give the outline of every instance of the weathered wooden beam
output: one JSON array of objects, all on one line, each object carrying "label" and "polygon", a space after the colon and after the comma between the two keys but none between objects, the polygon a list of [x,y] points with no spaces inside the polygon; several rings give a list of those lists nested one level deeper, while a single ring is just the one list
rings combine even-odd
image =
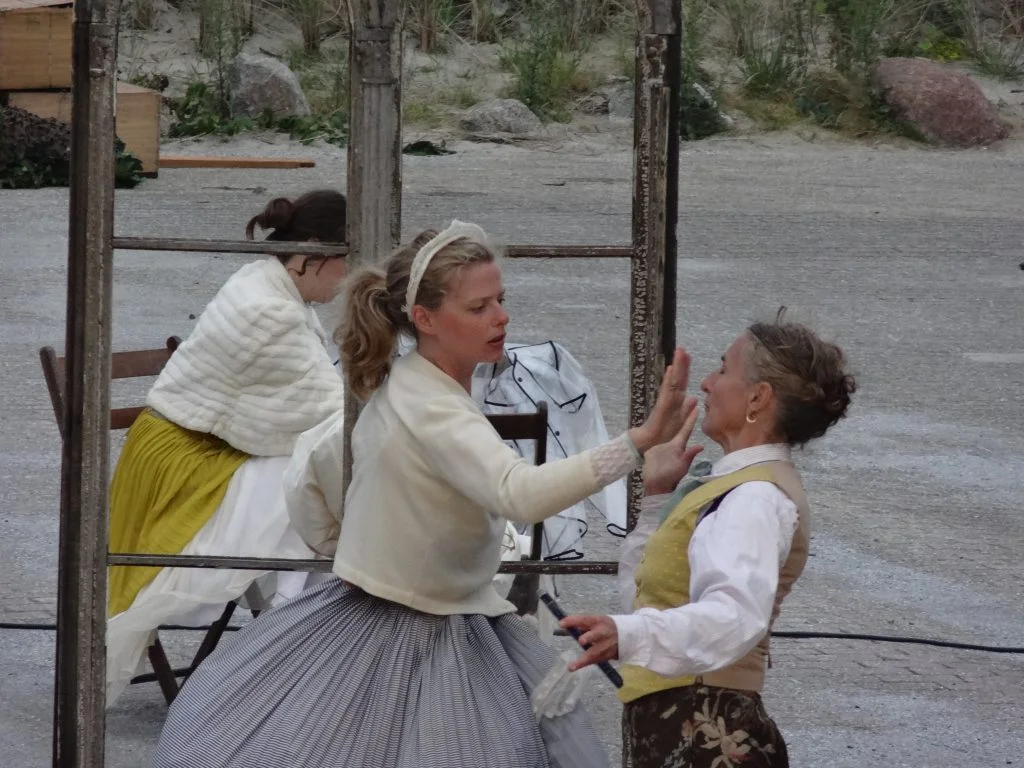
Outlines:
[{"label": "weathered wooden beam", "polygon": [[109,400],[111,353],[112,253],[114,190],[114,109],[118,0],[76,0],[73,30],[73,79],[69,241],[65,347],[67,351],[61,482],[61,498],[52,766],[56,768],[100,768],[104,765],[107,500],[109,448]]},{"label": "weathered wooden beam", "polygon": [[[678,120],[681,58],[681,13],[679,0],[636,0],[638,27],[637,38],[634,131],[633,257],[631,279],[630,379],[630,425],[641,424],[653,404],[662,374],[675,346],[679,138]],[[635,525],[643,490],[639,473],[634,473],[629,482],[629,529]]]},{"label": "weathered wooden beam", "polygon": [[275,255],[344,255],[348,253],[348,246],[344,244],[332,245],[283,242],[279,241],[221,240],[169,238],[113,237],[113,249],[143,251],[170,251],[224,253],[240,253]]},{"label": "weathered wooden beam", "polygon": [[568,258],[630,258],[633,254],[632,246],[605,246],[583,245],[552,246],[538,245],[510,245],[504,247],[504,257],[509,258],[551,258],[555,259]]},{"label": "weathered wooden beam", "polygon": [[[245,240],[241,241],[201,239],[128,237],[113,237],[113,247],[117,249],[143,251],[175,251],[224,253],[327,255],[346,255],[350,249],[344,244],[332,245]],[[510,258],[564,259],[569,258],[630,258],[633,252],[631,246],[556,245],[510,245],[504,247],[504,257]]]},{"label": "weathered wooden beam", "polygon": [[[402,140],[401,109],[404,0],[349,0],[350,28],[350,129],[347,170],[349,263],[354,265],[379,262],[398,245],[401,235],[402,187]],[[344,413],[345,422],[343,488],[347,489],[351,479],[351,432],[360,411],[358,400],[347,390]]]},{"label": "weathered wooden beam", "polygon": [[[139,553],[114,553],[107,555],[107,563],[111,566],[138,566],[206,568],[229,568],[243,570],[331,572],[334,561],[321,559],[254,558],[218,556],[168,555],[150,555]],[[618,563],[614,561],[577,561],[573,562],[524,560],[520,561],[502,561],[498,572],[517,574],[527,573],[573,575],[602,574],[616,574],[618,569]]]}]

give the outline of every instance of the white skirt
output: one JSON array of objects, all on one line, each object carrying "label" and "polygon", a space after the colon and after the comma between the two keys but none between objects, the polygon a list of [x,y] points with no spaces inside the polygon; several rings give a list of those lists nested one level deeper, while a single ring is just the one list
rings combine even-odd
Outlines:
[{"label": "white skirt", "polygon": [[[113,704],[134,676],[144,671],[144,658],[159,625],[206,626],[221,616],[227,603],[240,600],[245,595],[252,609],[265,609],[281,603],[328,576],[320,573],[248,571],[200,568],[164,568],[139,593],[128,609],[110,619],[107,626],[107,706]],[[301,540],[290,524],[284,502],[282,477],[290,457],[253,457],[243,463],[230,480],[224,499],[212,516],[180,554],[309,559],[317,557]]]}]

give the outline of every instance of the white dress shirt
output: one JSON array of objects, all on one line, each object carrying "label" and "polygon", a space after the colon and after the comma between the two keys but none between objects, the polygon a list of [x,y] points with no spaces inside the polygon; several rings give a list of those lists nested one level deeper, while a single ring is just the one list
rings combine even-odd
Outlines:
[{"label": "white dress shirt", "polygon": [[[669,495],[645,497],[636,529],[622,543],[619,573],[622,609],[630,614],[611,616],[617,627],[620,663],[641,666],[666,677],[702,674],[725,667],[739,660],[763,638],[770,626],[780,569],[786,560],[798,522],[797,506],[775,484],[756,480],[739,485],[724,498],[716,511],[699,523],[688,545],[690,571],[689,604],[665,610],[646,608],[631,612],[635,595],[634,574],[646,542],[660,524],[660,513]],[[716,462],[706,480],[768,461],[790,461],[789,446],[774,443],[731,452]]]}]

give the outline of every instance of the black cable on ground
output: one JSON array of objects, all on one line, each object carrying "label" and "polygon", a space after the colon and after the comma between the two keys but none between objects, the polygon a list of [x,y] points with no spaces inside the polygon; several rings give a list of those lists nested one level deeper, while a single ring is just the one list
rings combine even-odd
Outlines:
[{"label": "black cable on ground", "polygon": [[916,644],[947,648],[980,651],[995,653],[1024,654],[1024,647],[1005,647],[963,643],[924,638],[901,636],[887,636],[864,634],[855,634],[800,631],[777,631],[772,633],[772,637],[795,639],[842,639],[909,644]]},{"label": "black cable on ground", "polygon": [[[772,638],[795,639],[830,639],[925,645],[936,647],[1004,654],[1024,654],[1024,647],[1010,647],[963,643],[926,638],[903,636],[888,636],[868,634],[815,632],[811,631],[775,631],[771,633]],[[56,624],[0,622],[0,630],[22,630],[55,631]],[[174,625],[160,626],[161,630],[209,631],[209,627],[190,627]],[[227,626],[224,631],[237,631],[242,627],[234,626]]]}]

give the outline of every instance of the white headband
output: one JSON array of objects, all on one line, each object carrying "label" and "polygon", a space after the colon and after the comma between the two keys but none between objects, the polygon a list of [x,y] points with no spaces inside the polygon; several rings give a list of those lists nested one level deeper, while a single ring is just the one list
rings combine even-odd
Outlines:
[{"label": "white headband", "polygon": [[425,244],[417,253],[411,266],[410,277],[406,293],[406,301],[403,310],[411,320],[411,313],[417,297],[420,283],[433,257],[441,250],[457,240],[465,239],[485,247],[490,247],[486,234],[478,225],[453,220],[447,229],[441,232]]}]

